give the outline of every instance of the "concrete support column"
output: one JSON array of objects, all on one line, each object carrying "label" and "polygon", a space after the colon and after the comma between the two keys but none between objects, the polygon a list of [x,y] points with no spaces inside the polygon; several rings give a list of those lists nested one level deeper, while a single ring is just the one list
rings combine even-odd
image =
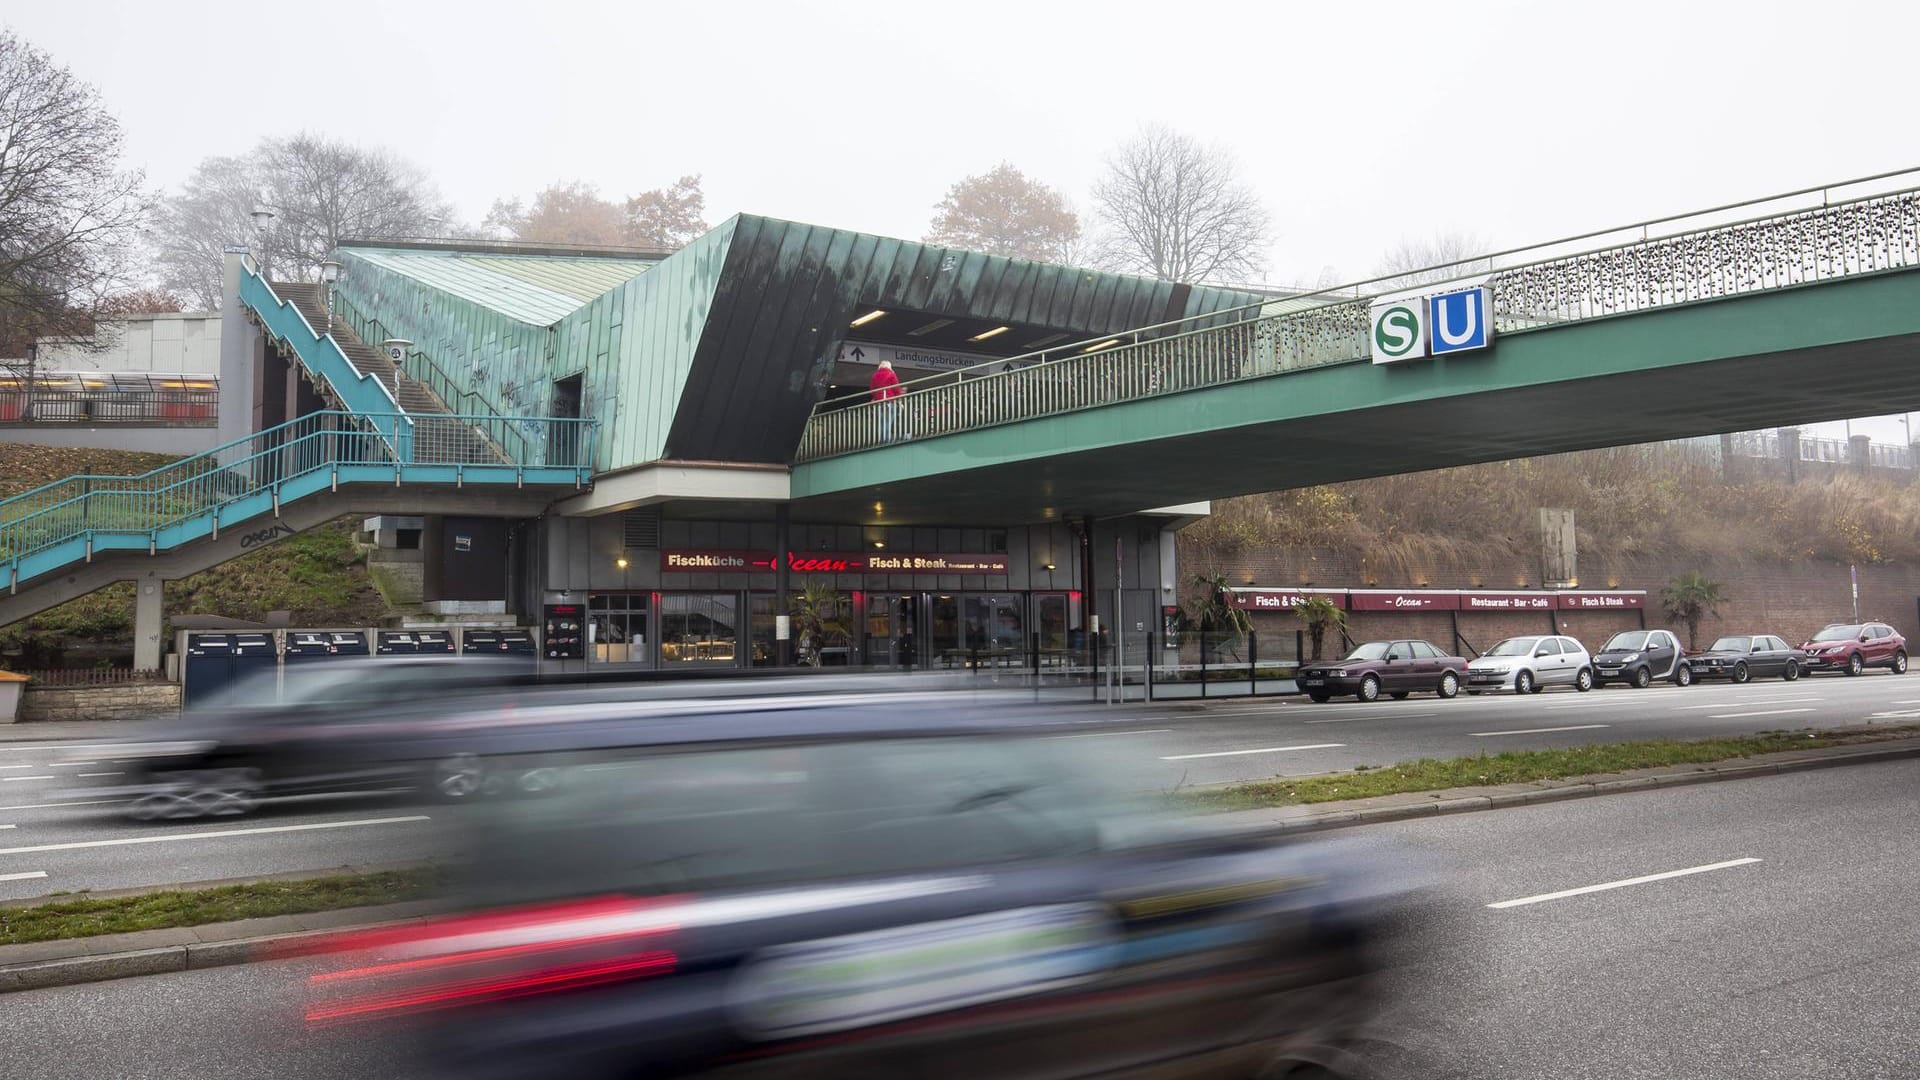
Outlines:
[{"label": "concrete support column", "polygon": [[1799,429],[1790,427],[1777,429],[1779,452],[1785,466],[1786,476],[1790,484],[1796,482],[1799,469],[1800,446],[1799,441],[1800,434]]},{"label": "concrete support column", "polygon": [[[789,554],[792,549],[791,535],[790,506],[784,502],[775,506],[775,546],[774,587],[775,595],[773,613],[776,620],[789,614],[790,608]],[[786,667],[792,664],[792,640],[776,638],[774,662],[777,666]],[[849,636],[857,639],[852,643],[857,647],[864,641],[864,634],[856,633]],[[856,613],[856,627],[864,626],[864,613]]]},{"label": "concrete support column", "polygon": [[1851,435],[1849,439],[1849,461],[1857,469],[1862,472],[1868,471],[1871,463],[1871,444],[1870,437],[1866,435]]},{"label": "concrete support column", "polygon": [[219,432],[222,443],[235,440],[254,430],[255,380],[255,352],[260,346],[259,333],[245,317],[238,298],[245,248],[229,247],[224,253],[220,364]]},{"label": "concrete support column", "polygon": [[134,646],[133,666],[135,670],[157,670],[161,667],[164,584],[159,578],[150,576],[135,581]]}]

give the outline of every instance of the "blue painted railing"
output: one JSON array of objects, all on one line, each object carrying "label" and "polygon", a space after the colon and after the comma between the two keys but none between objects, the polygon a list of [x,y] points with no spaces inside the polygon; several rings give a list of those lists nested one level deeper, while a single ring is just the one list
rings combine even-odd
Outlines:
[{"label": "blue painted railing", "polygon": [[[311,414],[137,476],[75,475],[0,501],[0,578],[9,588],[109,550],[161,552],[278,511],[282,505],[351,483],[550,486],[581,487],[591,482],[595,421],[563,418],[519,418],[514,421],[537,450],[530,461],[509,461],[483,431],[489,417],[437,416],[421,419],[416,437],[405,414],[328,411]],[[394,432],[408,432],[396,445]]]},{"label": "blue painted railing", "polygon": [[388,389],[375,375],[359,372],[332,336],[317,331],[293,304],[280,298],[249,261],[242,265],[239,299],[258,316],[263,332],[271,338],[286,342],[310,372],[327,384],[344,410],[364,415],[386,417],[380,433],[402,458],[407,456],[406,444],[412,435],[412,421]]}]

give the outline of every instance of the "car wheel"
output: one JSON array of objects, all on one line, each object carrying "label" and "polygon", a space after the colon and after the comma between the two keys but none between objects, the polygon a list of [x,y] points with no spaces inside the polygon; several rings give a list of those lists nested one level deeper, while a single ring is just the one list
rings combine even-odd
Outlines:
[{"label": "car wheel", "polygon": [[1577,673],[1574,685],[1576,690],[1583,693],[1590,691],[1594,688],[1595,682],[1591,669],[1583,668]]},{"label": "car wheel", "polygon": [[1396,691],[1389,695],[1393,700],[1398,701],[1406,700],[1410,695],[1411,691]]},{"label": "car wheel", "polygon": [[1799,664],[1795,661],[1789,660],[1783,672],[1783,679],[1789,682],[1796,681],[1800,675]]},{"label": "car wheel", "polygon": [[1748,667],[1743,663],[1737,663],[1729,677],[1731,682],[1735,684],[1744,684],[1750,681],[1751,676]]},{"label": "car wheel", "polygon": [[469,801],[485,793],[488,777],[486,769],[478,756],[468,752],[450,755],[435,762],[432,768],[430,783],[434,797],[446,801]]},{"label": "car wheel", "polygon": [[1861,654],[1856,652],[1849,657],[1846,671],[1849,676],[1858,676],[1862,674],[1864,670],[1864,662]]},{"label": "car wheel", "polygon": [[1317,704],[1322,704],[1327,703],[1330,699],[1330,695],[1322,692],[1312,692],[1307,695],[1311,701]]},{"label": "car wheel", "polygon": [[1356,696],[1361,702],[1373,702],[1378,700],[1381,692],[1380,680],[1372,675],[1368,675],[1363,678]]},{"label": "car wheel", "polygon": [[1458,695],[1460,688],[1458,677],[1452,672],[1447,672],[1442,678],[1437,691],[1438,695],[1443,699],[1452,699]]},{"label": "car wheel", "polygon": [[1520,671],[1515,678],[1515,693],[1523,695],[1533,693],[1536,689],[1533,675],[1527,671]]},{"label": "car wheel", "polygon": [[1651,673],[1649,668],[1643,666],[1635,670],[1632,677],[1632,685],[1638,689],[1644,689],[1650,686],[1652,681]]},{"label": "car wheel", "polygon": [[1690,686],[1694,680],[1690,665],[1686,664],[1678,664],[1673,675],[1673,681],[1676,686],[1683,687]]},{"label": "car wheel", "polygon": [[1897,674],[1905,674],[1908,668],[1908,657],[1904,649],[1896,652],[1892,665],[1892,671]]}]

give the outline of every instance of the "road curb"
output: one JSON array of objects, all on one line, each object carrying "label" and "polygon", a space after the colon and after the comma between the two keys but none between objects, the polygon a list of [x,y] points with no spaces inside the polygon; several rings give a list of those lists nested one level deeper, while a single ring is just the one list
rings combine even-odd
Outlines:
[{"label": "road curb", "polygon": [[1376,807],[1343,807],[1336,802],[1300,821],[1280,823],[1261,828],[1249,826],[1248,831],[1283,835],[1470,812],[1542,804],[1600,796],[1660,790],[1670,788],[1920,757],[1920,741],[1912,745],[1874,749],[1850,749],[1789,761],[1744,763],[1724,766],[1705,766],[1693,772],[1628,777],[1584,783],[1574,782],[1532,791],[1471,794],[1471,789],[1459,789],[1426,802]]},{"label": "road curb", "polygon": [[[1920,757],[1920,739],[1899,747],[1847,749],[1792,760],[1703,767],[1696,771],[1567,784],[1525,792],[1473,793],[1472,789],[1457,789],[1424,802],[1378,807],[1342,807],[1334,803],[1306,820],[1247,828],[1246,832],[1276,837],[1363,825],[1542,804],[1598,796],[1662,790],[1668,788]],[[293,958],[310,952],[328,937],[419,922],[416,916],[222,940],[192,941],[159,947],[0,965],[0,993],[49,988],[91,982]],[[197,934],[216,931],[216,926],[188,928]]]}]

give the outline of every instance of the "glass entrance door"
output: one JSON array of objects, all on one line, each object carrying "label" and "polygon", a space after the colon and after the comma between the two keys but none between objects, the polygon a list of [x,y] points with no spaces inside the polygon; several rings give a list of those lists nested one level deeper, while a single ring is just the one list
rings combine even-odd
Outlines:
[{"label": "glass entrance door", "polygon": [[920,594],[889,594],[872,594],[868,602],[865,659],[869,666],[913,669],[923,663],[919,653],[919,616],[922,606]]}]

